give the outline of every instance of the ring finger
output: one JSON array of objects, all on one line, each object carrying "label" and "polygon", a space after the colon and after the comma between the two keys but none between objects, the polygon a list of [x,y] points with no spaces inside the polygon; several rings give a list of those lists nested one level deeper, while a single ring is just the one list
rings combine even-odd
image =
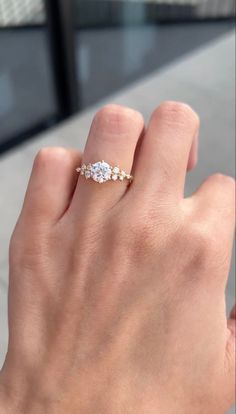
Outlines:
[{"label": "ring finger", "polygon": [[[115,105],[109,105],[100,110],[96,115],[92,124],[84,153],[83,164],[95,163],[103,160],[113,167],[117,166],[128,174],[131,173],[136,146],[144,127],[144,122],[141,114],[131,109]],[[78,180],[77,186],[71,203],[70,210],[80,214],[82,210],[90,211],[95,208],[96,212],[106,209],[109,209],[117,203],[126,191],[128,180],[121,181],[117,179],[118,182],[109,181],[99,184],[92,179],[86,180],[84,176],[80,176]]]}]

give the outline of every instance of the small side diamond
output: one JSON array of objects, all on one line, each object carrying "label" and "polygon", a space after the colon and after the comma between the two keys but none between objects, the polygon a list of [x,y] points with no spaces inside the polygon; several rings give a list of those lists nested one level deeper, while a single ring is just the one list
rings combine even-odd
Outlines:
[{"label": "small side diamond", "polygon": [[117,174],[113,174],[112,176],[112,180],[115,181],[118,179],[118,175]]},{"label": "small side diamond", "polygon": [[127,174],[123,171],[121,171],[119,175],[119,179],[122,181],[125,179],[126,175]]},{"label": "small side diamond", "polygon": [[85,172],[85,178],[88,179],[91,177],[91,172],[87,170]]},{"label": "small side diamond", "polygon": [[88,164],[87,166],[87,170],[89,170],[89,172],[92,168],[92,164]]},{"label": "small side diamond", "polygon": [[86,170],[86,166],[84,163],[81,167],[80,171],[81,175],[85,175],[84,174]]},{"label": "small side diamond", "polygon": [[116,175],[118,175],[120,171],[121,170],[117,167],[114,167],[113,169],[113,173]]}]

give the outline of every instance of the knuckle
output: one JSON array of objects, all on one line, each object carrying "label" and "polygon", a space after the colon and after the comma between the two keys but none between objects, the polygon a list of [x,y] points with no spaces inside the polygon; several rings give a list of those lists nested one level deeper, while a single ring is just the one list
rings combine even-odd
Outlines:
[{"label": "knuckle", "polygon": [[215,256],[218,247],[214,236],[210,230],[204,226],[199,225],[192,226],[187,233],[185,240],[185,246],[189,249],[189,253],[192,261],[193,261],[196,268],[200,267],[207,262],[208,262],[211,257]]},{"label": "knuckle", "polygon": [[186,124],[191,123],[196,129],[199,128],[200,122],[199,116],[197,114],[189,105],[181,102],[169,101],[165,101],[158,107],[154,113],[154,117],[160,117],[164,120],[165,120],[169,123],[177,123]]},{"label": "knuckle", "polygon": [[37,154],[34,161],[34,166],[39,166],[39,167],[43,166],[49,162],[59,161],[63,160],[65,161],[69,159],[70,155],[69,151],[65,148],[61,147],[47,147],[40,149],[40,150]]},{"label": "knuckle", "polygon": [[118,133],[126,132],[130,127],[130,123],[137,124],[138,128],[142,127],[144,123],[142,115],[138,112],[130,108],[117,105],[113,104],[109,104],[100,109],[95,116],[94,120],[94,124],[98,127],[103,129],[105,128],[111,130],[111,132]]},{"label": "knuckle", "polygon": [[50,151],[51,153],[51,148],[44,148],[40,149],[35,158],[34,162],[34,166],[40,166],[45,163],[48,158],[48,155]]},{"label": "knuckle", "polygon": [[[218,199],[215,210],[215,219],[219,214],[226,220],[231,220],[235,219],[235,179],[232,177],[218,173],[209,177],[209,181],[208,183],[212,189],[213,196]],[[217,228],[219,227],[217,224]]]},{"label": "knuckle", "polygon": [[217,173],[213,175],[209,178],[212,180],[216,183],[223,186],[225,189],[225,186],[229,187],[230,189],[235,190],[235,179],[233,177],[225,175],[221,173]]},{"label": "knuckle", "polygon": [[195,228],[191,228],[185,244],[185,250],[187,253],[188,260],[187,258],[186,274],[188,278],[191,274],[191,280],[204,280],[209,282],[211,280],[215,281],[223,278],[224,280],[228,271],[230,258],[229,252],[220,238],[218,233],[217,236],[213,230],[205,225],[198,224]]},{"label": "knuckle", "polygon": [[201,226],[199,226],[199,228],[193,232],[193,236],[195,240],[197,248],[196,250],[198,251],[198,249],[200,253],[208,253],[214,250],[215,241],[213,236],[212,236],[211,232],[206,230],[205,228],[201,228]]}]

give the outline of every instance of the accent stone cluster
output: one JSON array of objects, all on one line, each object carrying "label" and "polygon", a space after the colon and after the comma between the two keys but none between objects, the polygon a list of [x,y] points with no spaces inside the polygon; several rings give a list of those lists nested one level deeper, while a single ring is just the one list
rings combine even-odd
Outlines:
[{"label": "accent stone cluster", "polygon": [[132,176],[128,174],[127,174],[117,166],[113,167],[104,161],[100,161],[93,164],[84,164],[75,171],[79,172],[81,175],[85,176],[86,179],[90,179],[90,178],[99,183],[103,183],[110,180],[117,181],[122,181],[125,179],[132,180]]}]

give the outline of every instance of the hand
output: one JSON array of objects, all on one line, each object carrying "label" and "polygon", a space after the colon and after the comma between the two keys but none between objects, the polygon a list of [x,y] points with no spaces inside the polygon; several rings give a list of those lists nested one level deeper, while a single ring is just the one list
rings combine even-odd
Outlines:
[{"label": "hand", "polygon": [[225,310],[225,287],[229,270],[234,231],[234,179],[219,174],[209,177],[190,198],[184,199],[184,186],[187,167],[192,168],[196,161],[196,138],[199,127],[198,117],[187,105],[169,102],[161,105],[154,113],[146,130],[141,115],[133,110],[110,105],[99,111],[93,122],[83,157],[85,163],[105,160],[113,165],[119,164],[126,172],[132,171],[135,179],[129,188],[125,182],[109,182],[100,185],[75,173],[75,169],[81,164],[81,155],[76,151],[57,148],[41,150],[35,161],[22,212],[13,235],[10,248],[9,327],[10,334],[8,354],[0,376],[1,414],[65,414],[190,414],[225,414],[234,401],[235,331],[235,312],[227,322]]}]

